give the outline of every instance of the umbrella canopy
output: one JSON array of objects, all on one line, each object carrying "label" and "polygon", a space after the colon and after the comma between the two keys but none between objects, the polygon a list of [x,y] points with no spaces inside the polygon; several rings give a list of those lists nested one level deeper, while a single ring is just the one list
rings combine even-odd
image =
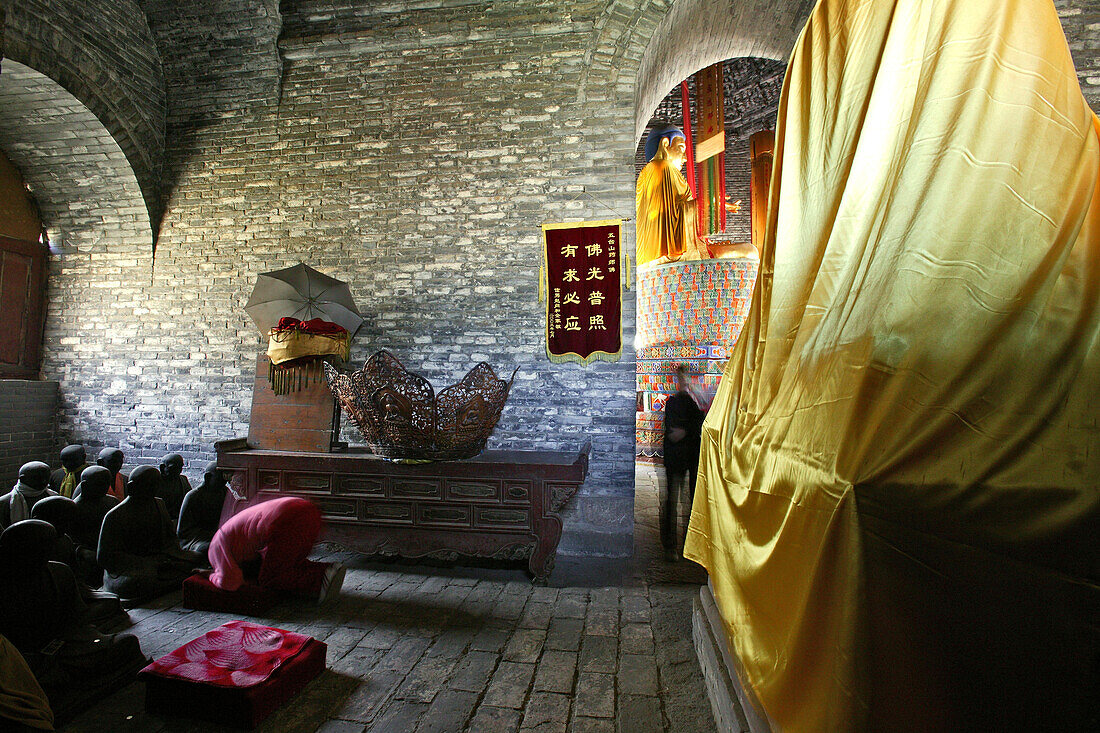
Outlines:
[{"label": "umbrella canopy", "polygon": [[347,329],[349,336],[353,336],[363,321],[346,283],[324,274],[304,264],[300,263],[289,268],[260,274],[245,309],[265,337],[282,317],[294,317],[303,321],[318,318],[333,322]]}]

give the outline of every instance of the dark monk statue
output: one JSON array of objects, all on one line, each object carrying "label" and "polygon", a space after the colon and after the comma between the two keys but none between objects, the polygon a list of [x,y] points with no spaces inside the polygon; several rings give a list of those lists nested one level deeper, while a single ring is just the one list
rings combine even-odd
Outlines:
[{"label": "dark monk statue", "polygon": [[126,497],[126,484],[128,477],[121,472],[125,459],[122,451],[115,448],[104,448],[97,456],[97,464],[106,468],[111,472],[112,480],[107,493],[120,501]]},{"label": "dark monk statue", "polygon": [[155,495],[159,472],[151,466],[139,466],[132,474],[128,482],[126,499],[106,514],[101,527],[97,557],[105,572],[104,589],[117,594],[126,606],[181,588],[182,582],[204,558],[180,550],[173,525],[163,504]]},{"label": "dark monk statue", "polygon": [[83,445],[72,444],[65,447],[60,453],[62,467],[52,472],[50,479],[50,489],[65,497],[73,498],[76,487],[79,482],[81,473],[88,465]]},{"label": "dark monk statue", "polygon": [[108,493],[112,478],[110,470],[97,465],[86,468],[81,474],[76,494],[75,504],[77,508],[76,522],[72,536],[79,546],[90,549],[94,556],[97,550],[103,517],[120,502]]},{"label": "dark monk statue", "polygon": [[0,632],[19,649],[49,697],[55,714],[61,715],[68,700],[81,691],[100,690],[111,681],[133,674],[145,661],[136,638],[129,634],[103,635],[85,620],[83,605],[74,575],[67,566],[47,559],[57,540],[56,530],[46,522],[32,519],[15,523],[0,534],[0,601]]},{"label": "dark monk statue", "polygon": [[50,470],[47,464],[37,461],[25,463],[20,469],[18,481],[11,491],[0,497],[0,530],[19,521],[30,519],[33,506],[38,500],[57,494],[48,488]]},{"label": "dark monk statue", "polygon": [[79,510],[73,500],[60,496],[46,497],[36,503],[32,511],[32,518],[47,522],[56,530],[56,540],[49,559],[67,565],[76,576],[80,596],[87,609],[86,620],[102,631],[124,624],[129,620],[116,595],[104,591],[92,590],[102,583],[102,570],[98,565],[94,550],[77,544],[72,536],[78,517]]},{"label": "dark monk statue", "polygon": [[183,501],[178,524],[178,537],[182,549],[200,553],[205,557],[212,539],[218,528],[227,489],[225,477],[217,467],[216,462],[210,462],[205,469],[203,484],[187,493]]},{"label": "dark monk statue", "polygon": [[159,466],[160,480],[156,494],[158,498],[162,499],[173,521],[178,519],[182,502],[187,492],[191,489],[188,479],[182,475],[184,461],[181,455],[177,453],[165,455]]}]

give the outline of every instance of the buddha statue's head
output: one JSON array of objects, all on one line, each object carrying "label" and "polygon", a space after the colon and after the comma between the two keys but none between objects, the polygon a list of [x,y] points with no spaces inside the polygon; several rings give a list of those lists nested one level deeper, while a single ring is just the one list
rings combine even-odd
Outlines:
[{"label": "buddha statue's head", "polygon": [[44,568],[57,541],[57,532],[50,523],[35,519],[26,519],[12,524],[0,534],[0,564],[9,572],[25,571],[34,568]]},{"label": "buddha statue's head", "polygon": [[50,475],[50,469],[48,465],[39,461],[34,461],[23,464],[20,469],[18,476],[20,484],[34,491],[44,491],[48,486]]},{"label": "buddha statue's head", "polygon": [[686,139],[684,133],[678,128],[669,124],[658,124],[650,133],[646,141],[645,151],[647,162],[655,159],[668,161],[669,165],[678,170],[683,167],[686,157]]},{"label": "buddha statue's head", "polygon": [[51,496],[42,499],[34,504],[31,513],[31,518],[47,522],[54,527],[58,534],[71,534],[76,522],[78,509],[73,500],[62,496]]},{"label": "buddha statue's head", "polygon": [[157,468],[150,466],[139,466],[130,475],[126,488],[126,495],[128,499],[143,501],[154,497],[160,474]]},{"label": "buddha statue's head", "polygon": [[105,448],[99,452],[97,459],[97,464],[106,468],[111,472],[112,476],[117,475],[121,470],[124,464],[124,455],[122,451],[116,448]]},{"label": "buddha statue's head", "polygon": [[108,492],[112,478],[111,472],[106,468],[96,465],[85,468],[80,477],[80,500],[97,500],[103,498]]},{"label": "buddha statue's head", "polygon": [[200,488],[205,491],[215,492],[224,490],[226,486],[226,481],[223,473],[218,467],[216,461],[212,461],[205,466],[204,475],[204,481]]},{"label": "buddha statue's head", "polygon": [[73,444],[65,447],[60,454],[62,466],[69,471],[74,471],[82,466],[86,463],[86,452],[82,445]]},{"label": "buddha statue's head", "polygon": [[159,470],[162,476],[167,479],[172,479],[177,478],[181,475],[184,465],[183,457],[177,453],[165,455],[159,465]]}]

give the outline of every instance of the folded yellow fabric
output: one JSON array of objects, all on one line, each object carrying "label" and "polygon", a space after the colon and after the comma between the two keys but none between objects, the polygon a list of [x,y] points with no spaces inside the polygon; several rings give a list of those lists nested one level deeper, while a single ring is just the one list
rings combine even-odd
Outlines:
[{"label": "folded yellow fabric", "polygon": [[267,354],[272,364],[276,365],[304,357],[336,356],[344,360],[348,359],[349,341],[347,334],[336,336],[307,334],[298,331],[271,332]]},{"label": "folded yellow fabric", "polygon": [[4,729],[3,719],[10,720],[38,730],[52,731],[54,719],[47,697],[20,653],[5,637],[0,636],[0,729]]},{"label": "folded yellow fabric", "polygon": [[[777,731],[854,731],[874,725],[867,657],[864,622],[875,615],[867,606],[864,507],[905,497],[907,531],[930,533],[949,525],[951,543],[1009,555],[1037,543],[1052,546],[1098,518],[1100,366],[1100,124],[1084,100],[1056,11],[1049,0],[819,0],[792,54],[779,108],[769,220],[751,312],[704,427],[700,472],[685,554],[707,567],[744,681]],[[1078,567],[1073,558],[1053,556],[1048,565],[1067,578]],[[1095,574],[1079,581],[1095,591]]]}]

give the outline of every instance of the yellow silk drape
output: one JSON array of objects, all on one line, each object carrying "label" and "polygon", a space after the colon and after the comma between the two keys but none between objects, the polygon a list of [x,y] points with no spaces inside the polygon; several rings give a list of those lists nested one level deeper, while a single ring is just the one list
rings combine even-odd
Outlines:
[{"label": "yellow silk drape", "polygon": [[6,720],[39,730],[53,731],[54,717],[46,695],[20,653],[5,637],[0,636],[0,730],[8,730]]},{"label": "yellow silk drape", "polygon": [[[1095,658],[1100,494],[1100,125],[1084,100],[1057,15],[1051,0],[819,0],[790,59],[779,110],[769,220],[751,312],[704,427],[700,472],[685,554],[707,567],[744,682],[776,730],[957,729],[968,714],[964,674],[944,671],[960,643],[980,657],[991,649],[1012,649],[1013,613],[1025,647],[1032,618],[1050,614],[1050,639],[1081,639],[1062,666],[1089,674],[1089,653]],[[991,676],[975,694],[995,696],[998,680]],[[983,609],[986,595],[1009,609]],[[886,722],[907,713],[908,725]]]}]

